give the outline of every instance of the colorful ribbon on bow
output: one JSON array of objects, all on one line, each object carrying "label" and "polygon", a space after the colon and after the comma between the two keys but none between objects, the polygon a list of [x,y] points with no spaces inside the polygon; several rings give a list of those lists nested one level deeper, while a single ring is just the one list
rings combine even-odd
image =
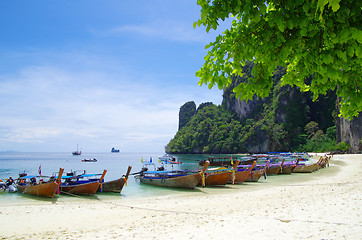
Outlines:
[{"label": "colorful ribbon on bow", "polygon": [[127,186],[127,179],[128,178],[124,177],[123,178],[125,182],[125,186]]},{"label": "colorful ribbon on bow", "polygon": [[199,172],[200,176],[201,176],[202,184],[202,188],[206,187],[205,186],[205,174],[203,172]]}]

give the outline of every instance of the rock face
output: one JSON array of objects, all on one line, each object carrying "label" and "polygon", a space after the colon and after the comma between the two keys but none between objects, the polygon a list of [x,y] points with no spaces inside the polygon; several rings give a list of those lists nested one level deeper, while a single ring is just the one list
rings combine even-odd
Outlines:
[{"label": "rock face", "polygon": [[351,121],[349,121],[343,118],[337,118],[336,122],[337,136],[337,142],[344,142],[348,144],[350,144],[351,148],[351,150],[350,148],[351,153],[360,153],[362,150],[361,146],[362,134],[362,114],[359,114],[359,116]]},{"label": "rock face", "polygon": [[236,112],[240,120],[245,119],[243,118],[248,118],[252,112],[262,104],[262,101],[260,100],[255,96],[254,96],[253,100],[249,100],[248,102],[237,99],[234,97],[228,97],[224,95],[223,98],[226,108],[232,110]]},{"label": "rock face", "polygon": [[195,114],[196,112],[196,105],[194,101],[190,101],[181,106],[179,113],[179,126],[178,130],[179,130],[185,126],[191,119]]},{"label": "rock face", "polygon": [[[236,112],[241,122],[245,119],[257,119],[259,114],[261,114],[261,110],[264,103],[269,100],[268,98],[263,100],[259,99],[255,95],[253,99],[246,102],[224,93],[223,99],[223,103],[226,108]],[[261,153],[270,151],[270,144],[269,137],[266,132],[260,129],[260,127],[256,127],[255,131],[254,140],[249,143],[247,143],[245,147],[247,148],[249,153]]]}]

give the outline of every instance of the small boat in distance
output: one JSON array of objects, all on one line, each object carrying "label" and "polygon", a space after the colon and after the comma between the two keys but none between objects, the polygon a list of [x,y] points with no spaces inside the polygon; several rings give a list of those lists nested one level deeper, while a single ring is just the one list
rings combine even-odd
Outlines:
[{"label": "small boat in distance", "polygon": [[83,159],[82,162],[97,162],[97,159],[95,158],[91,159]]},{"label": "small boat in distance", "polygon": [[116,148],[112,147],[111,152],[114,153],[119,153],[121,151],[118,149],[114,149]]},{"label": "small boat in distance", "polygon": [[182,162],[175,160],[177,159],[173,156],[168,154],[166,154],[161,157],[159,157],[159,161],[163,163],[170,164],[182,164]]},{"label": "small boat in distance", "polygon": [[78,143],[77,145],[77,150],[72,152],[72,155],[81,155],[82,153],[82,151],[79,151],[78,148]]}]

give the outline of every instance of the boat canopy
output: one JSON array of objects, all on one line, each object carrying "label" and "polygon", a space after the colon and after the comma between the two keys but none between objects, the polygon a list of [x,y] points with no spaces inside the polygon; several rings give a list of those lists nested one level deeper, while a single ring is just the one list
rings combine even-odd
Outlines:
[{"label": "boat canopy", "polygon": [[207,171],[223,171],[229,169],[225,167],[219,167],[217,168],[208,168]]},{"label": "boat canopy", "polygon": [[165,170],[163,171],[145,171],[144,174],[164,174],[173,173],[186,172],[184,171],[177,171],[179,170],[175,171],[169,170]]},{"label": "boat canopy", "polygon": [[103,175],[101,174],[83,174],[77,177],[90,177]]},{"label": "boat canopy", "polygon": [[39,177],[40,176],[30,175],[31,176],[27,175],[29,176],[19,177],[22,179],[27,179]]},{"label": "boat canopy", "polygon": [[49,178],[49,176],[45,176],[33,175],[26,175],[28,176],[19,177],[19,179],[24,179],[39,178]]},{"label": "boat canopy", "polygon": [[[65,179],[73,178],[75,176],[63,176],[60,178]],[[57,175],[56,177],[58,177]]]},{"label": "boat canopy", "polygon": [[[63,179],[78,178],[88,177],[99,176],[103,174],[81,174],[83,175],[78,175],[64,176],[60,177]],[[52,176],[56,178],[59,176]]]}]

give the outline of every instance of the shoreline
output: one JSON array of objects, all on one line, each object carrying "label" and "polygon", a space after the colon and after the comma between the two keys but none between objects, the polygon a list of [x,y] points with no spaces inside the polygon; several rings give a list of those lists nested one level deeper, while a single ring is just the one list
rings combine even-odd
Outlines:
[{"label": "shoreline", "polygon": [[354,155],[334,155],[331,161],[331,166],[312,173],[275,176],[268,176],[266,180],[255,183],[246,183],[239,185],[229,185],[225,187],[197,189],[193,191],[178,192],[172,195],[141,198],[113,197],[101,199],[82,199],[50,202],[46,201],[39,201],[28,204],[0,204],[0,224],[2,228],[0,237],[4,239],[155,239],[237,239],[241,238],[258,239],[362,239],[362,217],[360,211],[362,207],[362,154]]}]

